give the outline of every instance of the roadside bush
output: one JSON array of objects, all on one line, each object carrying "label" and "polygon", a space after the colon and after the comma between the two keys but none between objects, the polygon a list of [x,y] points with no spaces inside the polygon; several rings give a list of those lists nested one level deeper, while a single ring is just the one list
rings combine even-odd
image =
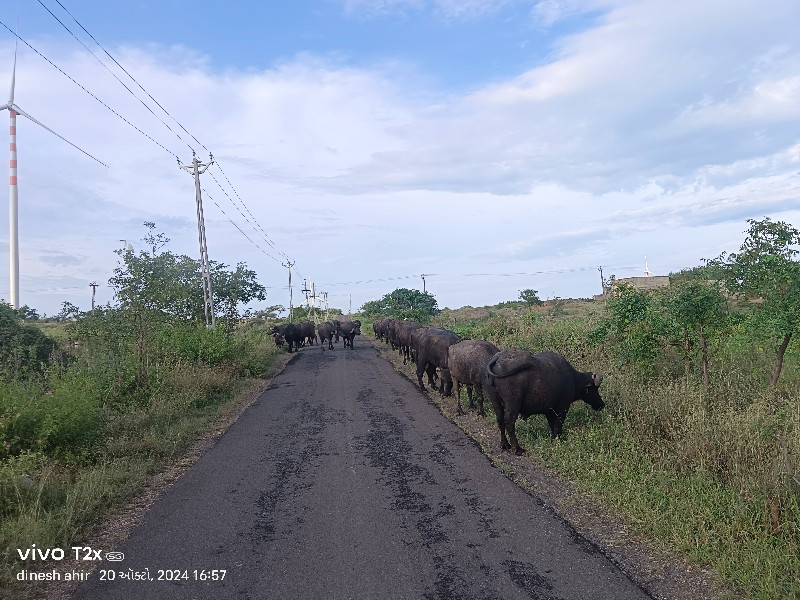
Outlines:
[{"label": "roadside bush", "polygon": [[65,461],[81,461],[88,458],[105,436],[105,411],[101,408],[102,398],[96,385],[96,381],[83,370],[74,367],[62,378],[52,378],[52,389],[43,384],[5,383],[0,386],[0,457],[16,456],[24,452],[42,452]]},{"label": "roadside bush", "polygon": [[17,379],[30,379],[40,376],[48,369],[50,357],[58,349],[55,341],[49,338],[36,327],[23,324],[17,312],[12,309],[10,305],[0,302],[0,379],[8,380]]}]

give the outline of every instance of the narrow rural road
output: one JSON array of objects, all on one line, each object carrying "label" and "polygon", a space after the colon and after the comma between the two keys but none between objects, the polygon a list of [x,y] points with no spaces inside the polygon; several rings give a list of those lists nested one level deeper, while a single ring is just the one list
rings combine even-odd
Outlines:
[{"label": "narrow rural road", "polygon": [[[496,469],[467,436],[440,414],[433,403],[382,359],[366,339],[357,338],[355,350],[320,351],[319,346],[303,349],[264,393],[205,455],[154,504],[142,523],[119,549],[126,556],[122,562],[105,562],[75,594],[80,600],[181,599],[293,600],[338,599],[640,599],[649,597],[600,553]],[[118,573],[146,570],[154,581],[122,580]],[[100,581],[101,569],[115,569],[115,581]],[[225,570],[224,580],[213,581],[213,570]],[[159,582],[160,570],[179,579]]]}]

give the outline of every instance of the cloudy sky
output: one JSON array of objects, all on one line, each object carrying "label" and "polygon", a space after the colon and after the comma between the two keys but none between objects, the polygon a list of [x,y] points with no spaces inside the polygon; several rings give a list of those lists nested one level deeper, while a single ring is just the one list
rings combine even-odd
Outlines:
[{"label": "cloudy sky", "polygon": [[[286,255],[296,262],[294,281],[313,281],[334,306],[354,309],[399,287],[422,287],[421,273],[442,307],[479,306],[517,298],[520,289],[535,288],[542,297],[587,297],[600,291],[599,267],[620,277],[641,275],[646,257],[652,273],[665,274],[739,248],[748,219],[768,216],[800,226],[800,6],[797,0],[315,0],[219,3],[202,0],[136,0],[126,3],[83,0],[19,0],[19,35],[98,99],[91,96],[26,45],[20,43],[15,103],[109,166],[105,168],[27,120],[18,118],[21,267],[21,302],[52,315],[66,299],[85,309],[90,306],[90,281],[98,281],[98,302],[114,300],[108,282],[124,239],[142,250],[143,221],[152,221],[171,238],[172,251],[198,256],[193,181],[176,164],[213,153],[218,162],[202,177],[210,258],[229,264],[245,261],[270,290],[266,304],[288,304]],[[8,208],[0,209],[0,298],[8,298]],[[0,94],[9,88],[14,35],[0,25]],[[63,7],[171,114],[165,113],[100,50]],[[18,18],[15,4],[0,4],[0,21],[13,30]],[[45,8],[49,8],[97,57],[84,48]],[[128,93],[112,72],[139,96]]]}]

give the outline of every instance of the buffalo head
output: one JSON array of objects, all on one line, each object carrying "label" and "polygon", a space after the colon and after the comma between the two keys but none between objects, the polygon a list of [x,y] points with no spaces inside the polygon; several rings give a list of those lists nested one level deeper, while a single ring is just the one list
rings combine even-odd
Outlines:
[{"label": "buffalo head", "polygon": [[602,375],[593,373],[584,373],[585,378],[583,390],[581,391],[580,398],[583,400],[596,410],[600,410],[604,408],[605,404],[600,395],[598,388],[602,381],[603,377]]}]

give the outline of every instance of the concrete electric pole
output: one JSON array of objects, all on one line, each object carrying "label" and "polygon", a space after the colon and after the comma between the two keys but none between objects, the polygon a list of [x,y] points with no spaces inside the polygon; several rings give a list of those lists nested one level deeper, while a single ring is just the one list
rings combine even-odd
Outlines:
[{"label": "concrete electric pole", "polygon": [[292,323],[293,321],[293,310],[292,287],[292,274],[291,269],[295,263],[287,260],[287,263],[282,263],[282,266],[288,269],[289,273],[289,277],[288,281],[289,287],[289,322]]},{"label": "concrete electric pole", "polygon": [[215,316],[213,302],[213,295],[209,261],[207,249],[202,202],[200,180],[200,174],[204,173],[213,163],[213,156],[210,155],[209,163],[202,163],[193,155],[192,165],[178,165],[184,170],[192,174],[195,181],[197,216],[201,266],[203,283],[204,309],[206,326],[212,329],[215,325]]},{"label": "concrete electric pole", "polygon": [[92,311],[94,311],[95,307],[95,301],[96,289],[98,285],[95,280],[88,285],[93,288],[92,289],[92,299],[91,303]]}]

